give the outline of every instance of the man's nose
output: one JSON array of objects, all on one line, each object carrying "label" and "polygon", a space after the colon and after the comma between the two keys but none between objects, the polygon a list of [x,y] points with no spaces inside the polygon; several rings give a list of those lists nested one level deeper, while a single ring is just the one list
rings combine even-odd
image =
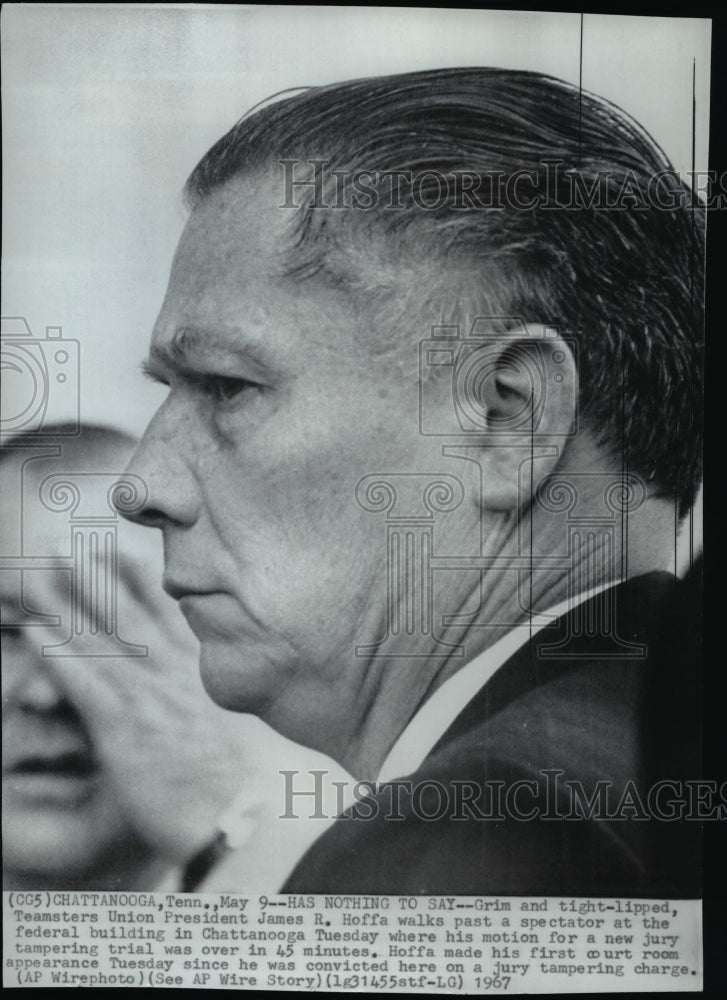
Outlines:
[{"label": "man's nose", "polygon": [[12,685],[12,690],[4,692],[4,699],[16,705],[24,711],[40,714],[50,714],[59,712],[65,703],[65,695],[59,685],[54,681],[48,666],[39,659],[40,653],[34,655],[28,650],[16,665],[19,669]]},{"label": "man's nose", "polygon": [[114,503],[118,512],[128,520],[150,527],[163,528],[171,524],[189,526],[195,522],[199,514],[201,500],[189,453],[189,440],[185,442],[182,428],[174,426],[171,412],[165,412],[166,402],[152,420],[114,491]]}]

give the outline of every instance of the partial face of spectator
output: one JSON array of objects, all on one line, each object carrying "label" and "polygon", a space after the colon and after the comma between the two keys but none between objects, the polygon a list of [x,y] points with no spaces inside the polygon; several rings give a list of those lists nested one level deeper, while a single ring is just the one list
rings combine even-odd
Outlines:
[{"label": "partial face of spectator", "polygon": [[[182,863],[213,833],[217,815],[243,784],[242,766],[249,757],[243,720],[220,709],[208,699],[198,676],[198,645],[174,602],[161,590],[162,540],[120,519],[109,501],[109,492],[128,459],[133,442],[97,430],[78,441],[65,442],[60,456],[40,457],[20,449],[2,458],[3,492],[23,510],[23,518],[5,517],[0,551],[5,556],[18,549],[17,525],[22,524],[23,569],[2,569],[0,580],[3,611],[2,641],[4,858],[7,877],[29,885],[105,885],[118,888],[151,887],[169,865]],[[62,509],[75,494],[60,482],[71,482],[81,498],[73,511]]]},{"label": "partial face of spectator", "polygon": [[[12,525],[22,525],[22,568],[0,570],[0,597],[2,601],[3,807],[3,857],[8,877],[37,884],[82,885],[142,884],[149,867],[155,867],[155,851],[135,827],[134,820],[91,724],[93,686],[71,690],[58,673],[59,654],[68,653],[90,674],[103,660],[83,657],[81,647],[74,643],[74,631],[97,630],[93,650],[121,669],[134,661],[117,659],[122,650],[114,636],[107,635],[74,565],[70,514],[41,499],[41,485],[50,486],[49,476],[76,479],[85,512],[111,522],[114,516],[105,499],[110,475],[120,469],[133,442],[107,431],[64,442],[59,456],[38,457],[37,449],[16,449],[3,456],[2,470],[6,517],[3,522],[1,554],[7,557],[19,547]],[[126,541],[117,571],[107,574],[108,552],[93,560],[101,587],[115,577],[119,607],[127,607],[134,577],[129,568],[136,560]]]},{"label": "partial face of spectator", "polygon": [[[54,674],[51,661],[42,655],[41,645],[49,640],[49,629],[23,625],[24,611],[5,585],[2,596],[4,620],[14,619],[18,626],[2,629],[3,765],[3,846],[6,869],[43,881],[87,884],[120,868],[145,867],[149,860],[149,848],[141,843],[130,826],[118,790],[104,766],[83,719],[83,706],[74,704]],[[38,570],[25,573],[24,601],[37,608],[40,595],[27,578],[53,575],[57,586],[49,588],[47,578],[42,589],[62,594],[67,588],[67,572]]]}]

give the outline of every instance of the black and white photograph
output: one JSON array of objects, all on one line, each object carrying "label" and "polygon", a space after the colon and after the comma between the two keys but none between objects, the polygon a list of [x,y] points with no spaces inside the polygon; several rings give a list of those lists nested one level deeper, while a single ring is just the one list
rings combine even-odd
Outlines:
[{"label": "black and white photograph", "polygon": [[18,987],[141,987],[465,994],[577,993],[703,990],[704,831],[727,818],[727,784],[703,766],[703,456],[707,239],[712,217],[727,208],[727,179],[709,161],[712,21],[707,17],[399,7],[11,3],[2,7],[3,222],[0,596],[2,611],[4,985]]}]

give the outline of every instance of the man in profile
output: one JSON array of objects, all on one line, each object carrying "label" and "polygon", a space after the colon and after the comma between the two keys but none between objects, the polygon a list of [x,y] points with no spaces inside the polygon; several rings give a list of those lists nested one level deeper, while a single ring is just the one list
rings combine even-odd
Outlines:
[{"label": "man in profile", "polygon": [[[285,97],[246,116],[204,156],[186,185],[191,214],[175,256],[169,287],[152,338],[147,372],[171,390],[148,428],[129,469],[148,484],[146,503],[132,517],[164,533],[166,586],[200,640],[202,682],[220,706],[257,714],[282,734],[332,757],[369,788],[302,857],[283,887],[290,891],[652,895],[696,892],[692,861],[670,870],[688,830],[656,795],[646,816],[642,800],[660,773],[664,719],[675,718],[676,668],[659,637],[677,585],[672,573],[675,537],[700,480],[703,214],[650,137],[617,108],[556,80],[521,71],[457,69],[348,82]],[[288,774],[288,799],[311,786]],[[683,717],[683,738],[693,747],[695,721]]]}]

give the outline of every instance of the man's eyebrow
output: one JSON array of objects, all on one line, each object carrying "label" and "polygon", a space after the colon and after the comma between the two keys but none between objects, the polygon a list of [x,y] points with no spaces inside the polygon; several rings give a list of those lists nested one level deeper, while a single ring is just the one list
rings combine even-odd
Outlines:
[{"label": "man's eyebrow", "polygon": [[143,363],[142,370],[152,378],[170,371],[195,375],[199,366],[210,363],[215,354],[222,358],[239,357],[261,374],[275,367],[271,355],[264,344],[245,335],[242,330],[232,329],[224,333],[191,326],[184,326],[177,329],[171,339],[162,345],[152,344],[147,361]]}]

